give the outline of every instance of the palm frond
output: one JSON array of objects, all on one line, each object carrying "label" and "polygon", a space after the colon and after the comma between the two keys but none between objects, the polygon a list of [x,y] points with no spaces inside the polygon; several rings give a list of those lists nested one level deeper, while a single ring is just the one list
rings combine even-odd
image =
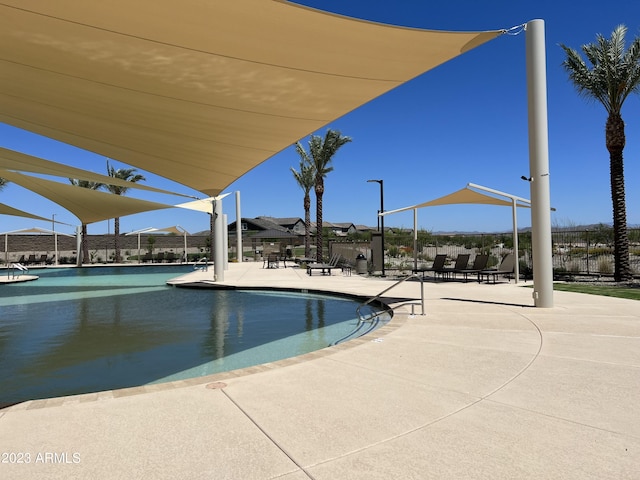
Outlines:
[{"label": "palm frond", "polygon": [[592,67],[589,67],[577,51],[562,44],[566,57],[562,64],[567,72],[579,95],[591,100],[595,99],[602,103],[609,114],[620,114],[621,108],[629,94],[640,91],[640,39],[636,38],[627,50],[625,50],[625,37],[627,29],[624,25],[620,25],[614,29],[609,40],[600,34],[596,35],[596,42],[582,46],[581,50]]}]

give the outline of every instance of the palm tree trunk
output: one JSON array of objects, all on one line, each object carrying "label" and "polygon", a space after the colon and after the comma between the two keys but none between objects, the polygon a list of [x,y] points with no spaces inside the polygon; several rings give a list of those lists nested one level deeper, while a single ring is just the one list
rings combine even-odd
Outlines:
[{"label": "palm tree trunk", "polygon": [[115,217],[114,222],[114,240],[115,254],[114,263],[121,263],[120,252],[119,236],[120,232],[120,221],[119,217]]},{"label": "palm tree trunk", "polygon": [[81,264],[87,264],[90,262],[89,257],[88,239],[87,226],[86,224],[82,224],[81,230],[82,238],[81,243],[82,249],[81,247],[81,252],[78,252],[79,255],[82,255],[82,259]]},{"label": "palm tree trunk", "polygon": [[307,191],[304,198],[305,222],[305,258],[310,258],[311,252],[311,240],[310,236],[311,222],[310,214],[311,202],[309,195]]},{"label": "palm tree trunk", "polygon": [[316,199],[316,260],[319,264],[323,262],[323,218],[322,199],[324,191],[324,186],[322,177],[320,177],[319,182],[317,178],[315,187]]},{"label": "palm tree trunk", "polygon": [[627,227],[623,161],[623,150],[626,142],[625,135],[624,122],[619,114],[610,114],[607,120],[606,129],[606,143],[610,156],[611,193],[613,208],[614,250],[614,279],[618,282],[631,280],[633,277],[630,265],[629,250],[629,243]]}]

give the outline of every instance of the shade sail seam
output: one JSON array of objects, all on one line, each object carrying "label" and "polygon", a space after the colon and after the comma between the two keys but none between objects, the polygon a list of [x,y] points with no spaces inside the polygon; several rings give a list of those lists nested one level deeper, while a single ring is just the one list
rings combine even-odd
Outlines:
[{"label": "shade sail seam", "polygon": [[[30,14],[52,19],[54,20],[104,32],[155,44],[206,55],[259,65],[268,66],[293,71],[309,73],[340,78],[388,82],[392,82],[397,83],[403,81],[398,79],[365,77],[327,72],[283,65],[244,58],[240,57],[217,53],[195,48],[162,41],[105,28],[38,12],[4,4],[0,4],[2,6],[24,12]],[[415,30],[428,32],[428,30],[415,29]]]},{"label": "shade sail seam", "polygon": [[[262,116],[272,118],[282,118],[286,119],[328,123],[332,119],[326,118],[315,118],[267,113],[254,110],[243,109],[227,107],[205,102],[201,102],[177,97],[164,95],[99,81],[65,73],[47,69],[2,58],[0,58],[0,62],[10,63],[35,70],[82,81],[95,85],[101,85],[107,87],[163,99],[167,99],[185,103],[204,106],[223,110]],[[24,98],[13,95],[1,94],[15,98],[23,99]],[[398,81],[393,83],[399,84]]]},{"label": "shade sail seam", "polygon": [[[14,119],[25,124],[35,125],[55,131],[94,142],[97,142],[119,148],[123,148],[140,154],[147,154],[145,151],[138,151],[134,149],[91,137],[81,135],[52,127],[46,124],[41,124],[12,115],[9,115],[3,112],[0,112],[0,117],[2,117]],[[275,153],[274,151],[262,148],[248,146],[234,143],[217,141],[198,137],[185,137],[206,141],[211,145],[220,145],[237,147],[258,152],[267,153],[271,155]],[[148,129],[149,132],[155,132],[161,134],[166,134],[170,133],[160,130],[152,130]],[[59,111],[61,110],[73,113],[78,113],[69,110],[61,109],[57,107],[52,107]],[[154,157],[163,158],[170,161],[175,161],[172,159],[153,155]],[[104,119],[103,117],[93,117],[95,118]],[[184,138],[185,134],[180,136]]]}]

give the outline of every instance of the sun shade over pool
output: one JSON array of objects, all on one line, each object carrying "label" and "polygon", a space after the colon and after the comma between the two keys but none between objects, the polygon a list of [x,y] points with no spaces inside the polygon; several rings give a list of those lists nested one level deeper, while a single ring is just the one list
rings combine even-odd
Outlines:
[{"label": "sun shade over pool", "polygon": [[[175,181],[213,197],[245,173],[302,138],[377,97],[439,65],[498,36],[502,31],[472,32],[431,31],[391,26],[343,17],[281,1],[263,0],[176,1],[172,0],[113,0],[106,2],[67,0],[4,0],[0,6],[0,121],[85,149]],[[92,170],[103,170],[103,161]]]}]

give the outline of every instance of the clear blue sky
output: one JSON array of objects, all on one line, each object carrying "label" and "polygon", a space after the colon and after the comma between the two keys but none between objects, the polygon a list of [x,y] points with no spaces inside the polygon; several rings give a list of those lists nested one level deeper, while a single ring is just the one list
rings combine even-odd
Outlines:
[{"label": "clear blue sky", "polygon": [[[324,220],[375,226],[380,200],[378,184],[367,183],[366,179],[383,179],[386,211],[420,203],[458,190],[470,182],[529,198],[529,184],[519,178],[529,174],[525,59],[525,34],[498,38],[423,75],[327,126],[353,138],[353,142],[343,147],[334,158],[334,171],[325,179]],[[552,224],[562,226],[612,222],[609,176],[609,162],[604,140],[605,110],[600,104],[587,102],[576,93],[561,65],[564,57],[560,42],[575,48],[594,41],[598,32],[608,37],[617,24],[628,26],[628,40],[640,34],[640,1],[614,0],[606,4],[589,0],[580,3],[544,0],[530,1],[517,0],[429,2],[418,0],[371,1],[367,0],[302,0],[298,3],[367,20],[435,30],[477,31],[508,28],[539,18],[546,23],[551,204],[558,210],[552,216]],[[302,193],[288,169],[297,166],[299,160],[293,146],[270,159],[231,185],[226,192],[241,191],[242,216],[303,217]],[[469,205],[428,208],[419,211],[419,227],[434,231],[508,231],[511,227],[510,209]],[[626,123],[627,145],[624,151],[628,225],[640,225],[640,96],[629,97],[622,111]],[[0,124],[0,146],[83,168],[94,155]],[[162,227],[178,224],[193,232],[208,229],[208,215],[174,209],[122,217],[121,233],[151,226]],[[0,195],[2,203],[74,225],[78,224],[77,218],[60,207],[11,183]],[[35,226],[50,228],[47,223],[1,215],[0,232]],[[196,193],[142,171],[148,184],[192,195]],[[412,227],[413,215],[409,212],[387,217],[386,225]],[[113,231],[113,221],[89,225],[90,235]],[[235,220],[235,202],[232,195],[224,203],[230,221]],[[519,227],[530,226],[529,212],[519,211]],[[161,201],[168,199],[131,191],[127,195]],[[315,201],[312,197],[312,219],[315,215]],[[73,227],[56,227],[70,233]],[[115,161],[116,168],[128,167]]]}]

